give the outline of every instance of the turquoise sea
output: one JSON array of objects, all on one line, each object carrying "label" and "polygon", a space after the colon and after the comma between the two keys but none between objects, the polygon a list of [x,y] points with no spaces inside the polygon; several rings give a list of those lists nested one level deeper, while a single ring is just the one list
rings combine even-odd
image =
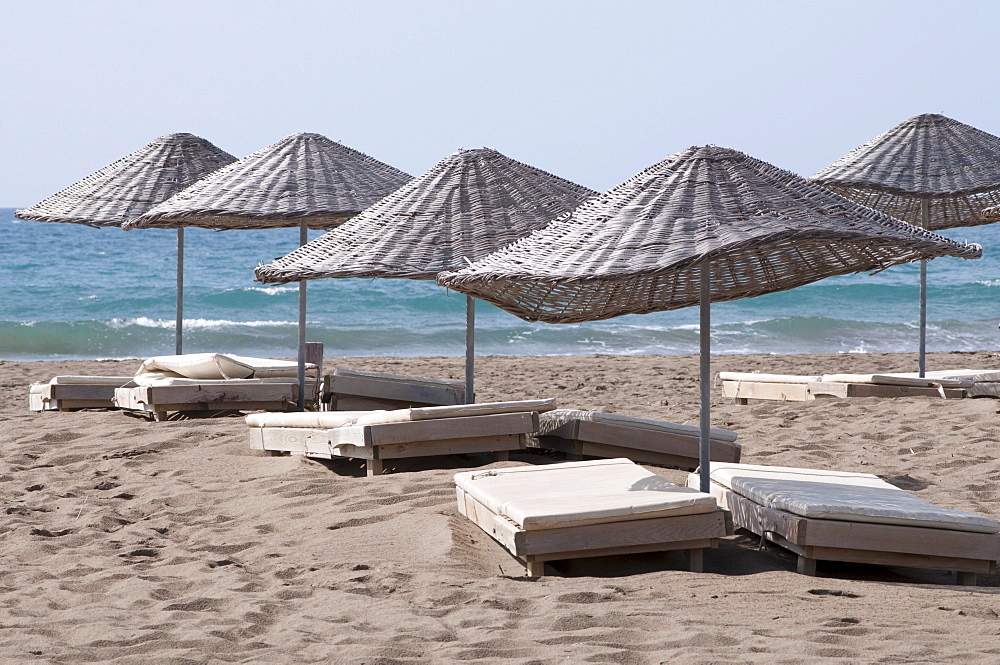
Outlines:
[{"label": "turquoise sea", "polygon": [[[146,357],[173,353],[176,232],[163,230],[122,230],[15,220],[13,209],[0,209],[0,359],[18,360]],[[915,351],[917,343],[918,266],[906,264],[873,276],[865,274],[832,278],[789,291],[713,306],[713,353],[842,353],[878,351]],[[186,229],[185,272],[185,352],[224,351],[248,355],[294,357],[296,344],[297,286],[267,286],[254,282],[253,267],[294,250],[298,243],[298,229],[212,232],[200,229]],[[464,297],[428,282],[378,279],[331,279],[309,281],[308,340],[324,342],[328,356],[461,356],[464,352]],[[485,303],[477,304],[477,353],[481,355],[674,354],[698,352],[696,308],[573,325],[530,324]],[[929,262],[928,350],[992,350],[1000,347],[1000,225],[946,231],[950,237],[984,245],[982,260],[939,259]]]}]

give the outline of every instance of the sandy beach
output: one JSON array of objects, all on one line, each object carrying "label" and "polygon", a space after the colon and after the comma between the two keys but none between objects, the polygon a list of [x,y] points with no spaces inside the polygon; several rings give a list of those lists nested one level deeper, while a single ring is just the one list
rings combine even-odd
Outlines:
[{"label": "sandy beach", "polygon": [[[180,663],[620,663],[1000,663],[1000,576],[980,576],[980,587],[958,587],[950,574],[821,562],[817,578],[797,575],[792,555],[739,531],[706,555],[706,573],[685,572],[680,554],[579,561],[541,579],[527,579],[520,564],[456,511],[452,475],[460,470],[552,460],[517,454],[507,463],[476,456],[407,461],[381,477],[365,478],[362,463],[266,457],[250,448],[242,417],[151,423],[116,412],[29,413],[27,384],[59,374],[131,374],[138,361],[2,362],[0,368],[0,662],[155,664]],[[1000,518],[999,401],[990,399],[878,398],[736,405],[713,390],[713,425],[738,431],[745,462],[871,472],[891,479],[938,505]],[[478,400],[557,397],[559,405],[697,424],[697,356],[576,356],[572,357],[486,357],[478,360]],[[764,370],[785,373],[913,371],[914,354],[731,356],[713,358],[713,372]],[[460,379],[462,358],[328,359],[325,365]],[[927,369],[1000,367],[1000,353],[930,353]],[[649,467],[669,480],[682,484],[686,472]]]}]

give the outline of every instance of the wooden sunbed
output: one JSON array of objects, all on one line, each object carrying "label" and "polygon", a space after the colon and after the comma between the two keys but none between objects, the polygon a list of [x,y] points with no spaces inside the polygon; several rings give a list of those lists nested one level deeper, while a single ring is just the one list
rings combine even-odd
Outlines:
[{"label": "wooden sunbed", "polygon": [[755,373],[721,372],[719,377],[722,381],[723,394],[742,405],[752,400],[807,401],[824,398],[874,397],[906,397],[923,396],[949,399],[1000,394],[1000,373],[971,370],[927,372],[925,378],[918,378],[916,373],[810,375],[786,375]]},{"label": "wooden sunbed", "polygon": [[384,461],[393,459],[467,453],[494,452],[503,460],[511,450],[525,449],[529,438],[537,429],[539,412],[553,409],[556,401],[549,399],[416,408],[391,411],[333,411],[286,414],[252,414],[246,419],[251,428],[251,446],[273,454],[292,453],[327,459],[341,457],[365,459],[368,477],[384,473]]},{"label": "wooden sunbed", "polygon": [[[275,379],[262,379],[195,380],[191,379],[162,379],[150,384],[116,389],[114,401],[117,406],[124,410],[146,415],[157,421],[167,420],[173,413],[199,414],[204,415],[232,411],[288,411],[297,408],[298,384],[295,379]],[[314,377],[310,384],[315,386]]]},{"label": "wooden sunbed", "polygon": [[[975,585],[977,573],[994,573],[1000,553],[1000,522],[986,517],[937,507],[870,474],[822,471],[807,469],[747,465],[713,464],[711,472],[711,493],[722,507],[731,511],[735,526],[746,529],[797,554],[797,572],[815,576],[817,560],[825,560],[955,571],[960,584]],[[699,477],[694,473],[688,479],[688,486],[698,487]]]},{"label": "wooden sunbed", "polygon": [[465,385],[462,381],[361,371],[337,368],[324,377],[323,398],[329,410],[352,411],[377,410],[390,410],[406,408],[465,404]]},{"label": "wooden sunbed", "polygon": [[70,411],[95,408],[115,409],[114,398],[116,388],[132,384],[132,376],[55,376],[49,382],[32,384],[29,388],[29,409],[36,412],[51,411]]},{"label": "wooden sunbed", "polygon": [[700,572],[703,568],[703,551],[732,531],[727,515],[710,495],[674,485],[626,459],[571,462],[544,466],[528,466],[459,473],[455,477],[459,512],[475,523],[524,564],[528,576],[543,575],[545,561],[675,550],[686,551],[690,571]]},{"label": "wooden sunbed", "polygon": [[[637,462],[691,470],[699,466],[699,427],[591,411],[559,409],[540,415],[538,435],[530,445],[545,449],[562,451],[572,459],[595,458],[627,458]],[[712,428],[711,433],[711,460],[723,462],[739,462],[742,447],[735,442],[737,436],[735,432]]]},{"label": "wooden sunbed", "polygon": [[[114,393],[115,405],[124,410],[149,416],[158,421],[164,420],[176,412],[204,415],[233,411],[251,411],[255,410],[286,411],[297,407],[298,395],[297,362],[211,353],[151,357],[143,362],[129,386],[116,389]],[[315,363],[307,363],[305,404],[314,405],[318,399],[319,369]]]}]

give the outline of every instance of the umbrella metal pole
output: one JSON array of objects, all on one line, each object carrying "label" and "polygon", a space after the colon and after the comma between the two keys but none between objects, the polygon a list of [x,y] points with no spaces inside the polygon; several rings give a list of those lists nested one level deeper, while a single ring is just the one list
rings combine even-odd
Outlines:
[{"label": "umbrella metal pole", "polygon": [[[924,379],[926,368],[926,338],[927,316],[927,261],[923,258],[920,262],[920,277],[919,334],[919,345],[918,376]],[[929,225],[929,212],[930,200],[925,198],[921,200],[921,227],[927,229]]]},{"label": "umbrella metal pole", "polygon": [[[307,295],[306,280],[299,280],[299,289],[298,326],[297,331],[298,335],[297,366],[298,392],[297,407],[299,411],[304,410],[305,398],[305,366],[306,344],[306,311]],[[308,224],[304,219],[300,224],[300,247],[308,242]]]},{"label": "umbrella metal pole", "polygon": [[183,278],[184,256],[184,227],[178,227],[177,232],[177,265],[176,288],[176,311],[175,334],[175,352],[177,356],[182,354],[183,303]]},{"label": "umbrella metal pole", "polygon": [[474,388],[475,332],[475,300],[472,296],[466,295],[466,346],[465,369],[465,395],[467,404],[471,404],[475,402]]},{"label": "umbrella metal pole", "polygon": [[699,350],[700,358],[700,420],[699,447],[700,491],[708,493],[710,488],[710,421],[711,371],[710,312],[711,293],[710,286],[710,264],[706,262],[701,266],[700,283],[700,320],[699,337],[700,345]]}]

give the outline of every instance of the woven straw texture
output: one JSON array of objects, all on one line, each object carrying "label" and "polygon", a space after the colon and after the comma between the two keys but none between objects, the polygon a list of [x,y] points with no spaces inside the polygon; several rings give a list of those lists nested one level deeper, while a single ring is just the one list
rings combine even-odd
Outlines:
[{"label": "woven straw texture", "polygon": [[257,279],[266,283],[280,283],[304,279],[359,277],[434,279],[440,271],[459,269],[550,223],[554,218],[573,209],[596,192],[511,159],[490,148],[455,152],[424,173],[338,228],[257,270]]},{"label": "woven straw texture", "polygon": [[943,255],[978,258],[982,248],[955,242],[860,206],[798,176],[727,148],[692,147],[651,167],[544,228],[461,271],[439,275],[437,283],[491,302],[525,320],[564,323],[605,319],[624,314],[674,309],[699,304],[701,264],[709,263],[712,301],[725,301],[793,288],[828,276],[881,269],[900,263]]},{"label": "woven straw texture", "polygon": [[134,152],[75,183],[29,208],[17,211],[16,216],[25,220],[74,223],[96,226],[118,226],[132,217],[140,215],[210,173],[235,161],[235,157],[221,150],[205,139],[186,133],[176,133],[163,136]]},{"label": "woven straw texture", "polygon": [[124,224],[124,228],[172,228],[190,226],[218,229],[251,229],[297,226],[303,218],[314,228],[329,228],[337,226],[410,180],[411,176],[373,158],[314,133],[301,133],[291,135],[218,171],[143,215]]},{"label": "woven straw texture", "polygon": [[935,230],[960,226],[972,226],[993,222],[982,213],[988,207],[1000,205],[1000,138],[941,115],[925,114],[913,117],[856,149],[811,177],[815,181],[852,200],[913,224],[921,225],[921,199],[930,199],[928,229]]}]

